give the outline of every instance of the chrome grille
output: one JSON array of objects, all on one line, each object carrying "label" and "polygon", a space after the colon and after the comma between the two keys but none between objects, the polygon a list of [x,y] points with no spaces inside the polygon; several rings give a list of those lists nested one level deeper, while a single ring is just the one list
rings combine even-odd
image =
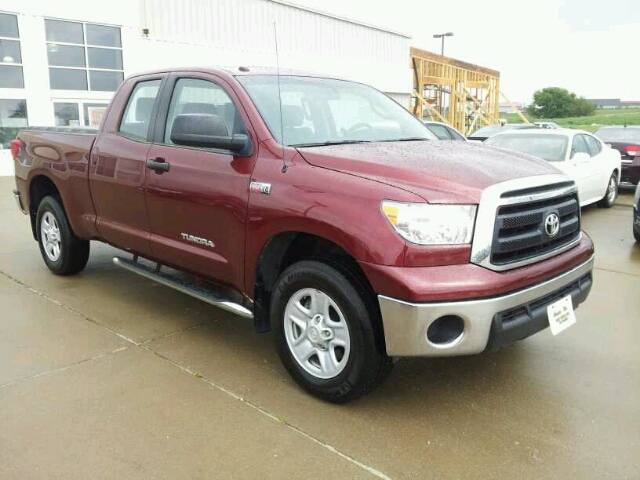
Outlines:
[{"label": "chrome grille", "polygon": [[[577,186],[571,178],[563,174],[550,174],[518,178],[489,186],[483,191],[478,207],[471,253],[471,262],[494,271],[505,271],[545,260],[575,247],[581,241],[580,216]],[[559,228],[557,234],[552,237],[545,233],[544,222],[550,211],[555,211],[559,218]]]},{"label": "chrome grille", "polygon": [[[577,193],[573,192],[536,201],[529,201],[500,206],[497,210],[494,228],[494,238],[491,251],[491,264],[499,266],[505,266],[545,255],[577,240],[580,235],[580,209]],[[560,222],[559,231],[554,235],[548,234],[545,228],[545,221],[549,215],[554,213],[558,215]]]}]

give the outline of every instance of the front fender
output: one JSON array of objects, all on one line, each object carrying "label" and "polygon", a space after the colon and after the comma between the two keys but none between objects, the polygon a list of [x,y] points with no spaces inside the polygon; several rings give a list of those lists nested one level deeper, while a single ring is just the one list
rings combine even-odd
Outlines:
[{"label": "front fender", "polygon": [[354,260],[381,265],[403,265],[407,244],[393,229],[381,211],[380,204],[385,199],[400,201],[421,201],[416,195],[382,183],[310,165],[302,160],[289,163],[286,173],[281,172],[282,161],[268,159],[259,161],[254,172],[254,181],[272,184],[268,195],[258,192],[250,193],[245,262],[245,283],[248,293],[253,290],[255,267],[261,251],[270,239],[284,232],[306,233],[328,240],[345,250]]}]

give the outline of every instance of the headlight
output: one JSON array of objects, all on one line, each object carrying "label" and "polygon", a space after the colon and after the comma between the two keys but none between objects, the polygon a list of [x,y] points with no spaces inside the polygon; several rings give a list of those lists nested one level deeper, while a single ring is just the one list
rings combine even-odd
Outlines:
[{"label": "headlight", "polygon": [[381,209],[398,234],[408,241],[419,245],[446,245],[467,244],[471,242],[473,234],[477,205],[447,205],[413,204],[384,201]]}]

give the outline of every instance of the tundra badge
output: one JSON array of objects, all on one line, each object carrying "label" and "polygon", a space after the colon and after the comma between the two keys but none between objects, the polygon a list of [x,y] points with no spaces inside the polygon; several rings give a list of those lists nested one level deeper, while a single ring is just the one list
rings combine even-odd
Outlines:
[{"label": "tundra badge", "polygon": [[210,240],[194,236],[189,234],[183,233],[181,233],[181,235],[182,239],[187,241],[201,245],[207,246],[211,248],[214,248],[215,246],[214,242]]},{"label": "tundra badge", "polygon": [[265,195],[269,195],[270,193],[271,187],[271,183],[251,182],[250,187],[250,193],[260,193]]}]

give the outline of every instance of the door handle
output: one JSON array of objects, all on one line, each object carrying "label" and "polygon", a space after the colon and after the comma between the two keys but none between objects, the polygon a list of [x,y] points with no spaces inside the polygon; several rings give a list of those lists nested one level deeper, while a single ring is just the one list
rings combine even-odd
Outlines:
[{"label": "door handle", "polygon": [[170,168],[170,164],[163,158],[158,157],[156,158],[147,160],[146,165],[148,169],[156,171],[157,173],[168,172]]}]

